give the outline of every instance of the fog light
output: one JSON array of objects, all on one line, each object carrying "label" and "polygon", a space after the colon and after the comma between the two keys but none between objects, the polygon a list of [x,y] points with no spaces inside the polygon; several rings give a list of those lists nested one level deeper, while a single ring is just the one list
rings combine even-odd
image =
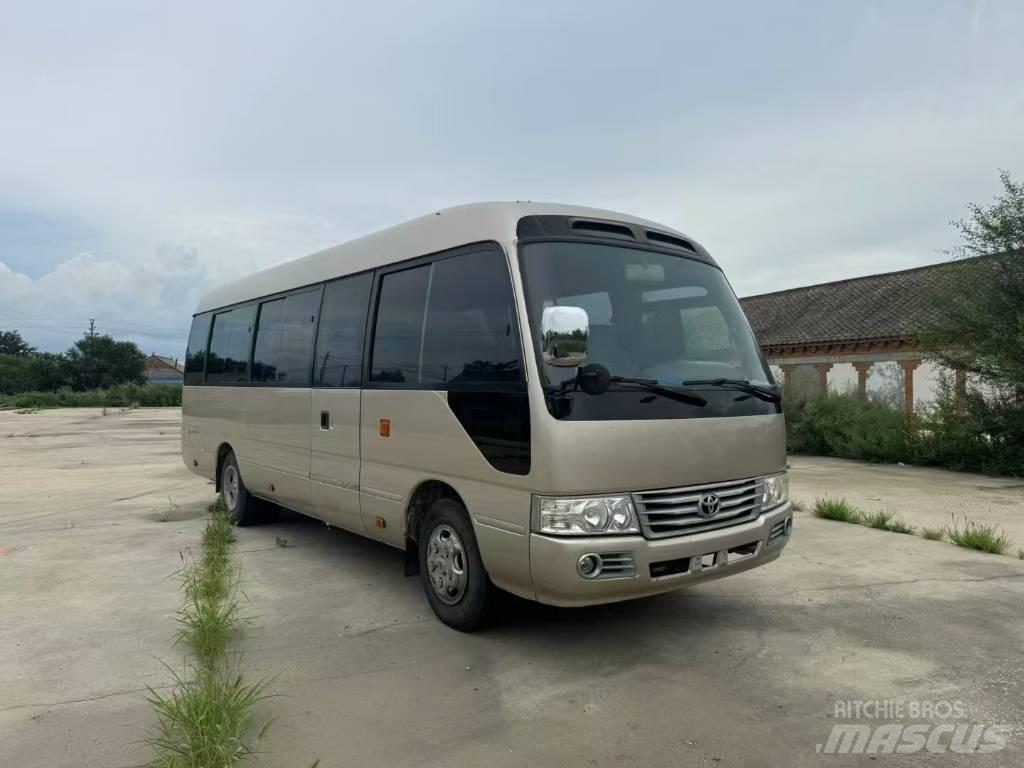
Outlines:
[{"label": "fog light", "polygon": [[578,572],[583,578],[592,579],[597,577],[601,571],[601,559],[595,554],[585,554],[579,558],[577,565]]},{"label": "fog light", "polygon": [[786,536],[790,534],[792,526],[792,518],[787,518],[785,524],[785,530]]}]

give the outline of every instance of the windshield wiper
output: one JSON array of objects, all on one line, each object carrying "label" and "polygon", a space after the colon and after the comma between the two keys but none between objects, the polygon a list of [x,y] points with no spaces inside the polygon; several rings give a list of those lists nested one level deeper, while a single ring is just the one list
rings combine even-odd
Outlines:
[{"label": "windshield wiper", "polygon": [[745,379],[715,378],[717,379],[689,380],[682,381],[682,386],[692,386],[705,385],[734,388],[756,396],[764,400],[775,403],[781,402],[781,397],[778,393],[764,387],[759,386]]},{"label": "windshield wiper", "polygon": [[570,389],[578,389],[592,395],[602,394],[615,384],[627,385],[661,396],[697,406],[704,406],[708,402],[703,396],[661,384],[657,380],[609,375],[607,368],[593,364],[583,367],[576,377],[564,380],[556,387],[560,393]]},{"label": "windshield wiper", "polygon": [[624,384],[631,385],[658,395],[697,406],[703,406],[707,404],[707,399],[697,394],[683,391],[661,384],[656,380],[630,377],[610,376],[610,384]]}]

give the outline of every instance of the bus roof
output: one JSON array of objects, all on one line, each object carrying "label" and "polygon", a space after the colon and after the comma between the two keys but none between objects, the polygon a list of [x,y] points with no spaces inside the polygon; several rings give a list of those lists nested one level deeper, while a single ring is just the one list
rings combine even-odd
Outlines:
[{"label": "bus roof", "polygon": [[292,289],[388,265],[397,262],[476,242],[495,241],[507,245],[515,240],[517,223],[525,216],[551,215],[586,217],[616,221],[643,226],[678,235],[688,240],[687,236],[655,222],[616,212],[586,207],[547,203],[519,202],[485,202],[447,208],[336,246],[280,264],[213,288],[202,296],[196,309],[197,314]]}]

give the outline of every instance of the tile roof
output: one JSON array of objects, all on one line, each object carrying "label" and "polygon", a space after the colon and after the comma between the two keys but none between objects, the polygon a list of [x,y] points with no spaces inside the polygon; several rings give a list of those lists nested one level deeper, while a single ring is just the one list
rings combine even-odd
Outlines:
[{"label": "tile roof", "polygon": [[149,357],[152,359],[156,359],[167,367],[174,369],[180,372],[184,372],[184,367],[181,362],[173,358],[153,354]]},{"label": "tile roof", "polygon": [[803,287],[742,298],[740,302],[762,347],[856,341],[873,339],[914,337],[934,315],[936,310],[923,299],[934,286],[949,278],[948,261],[939,264]]}]

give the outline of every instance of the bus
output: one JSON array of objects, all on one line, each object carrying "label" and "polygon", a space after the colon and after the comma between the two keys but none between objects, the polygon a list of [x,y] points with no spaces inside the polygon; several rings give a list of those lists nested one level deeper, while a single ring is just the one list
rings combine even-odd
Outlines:
[{"label": "bus", "polygon": [[250,275],[205,293],[193,314],[184,373],[182,455],[187,468],[213,481],[237,526],[260,523],[282,507],[405,551],[405,573],[420,576],[427,599],[441,622],[469,632],[488,618],[500,590],[554,606],[583,606],[649,596],[746,571],[776,559],[792,534],[780,393],[725,274],[700,243],[677,231],[641,218],[584,207],[516,202],[457,206]]}]

